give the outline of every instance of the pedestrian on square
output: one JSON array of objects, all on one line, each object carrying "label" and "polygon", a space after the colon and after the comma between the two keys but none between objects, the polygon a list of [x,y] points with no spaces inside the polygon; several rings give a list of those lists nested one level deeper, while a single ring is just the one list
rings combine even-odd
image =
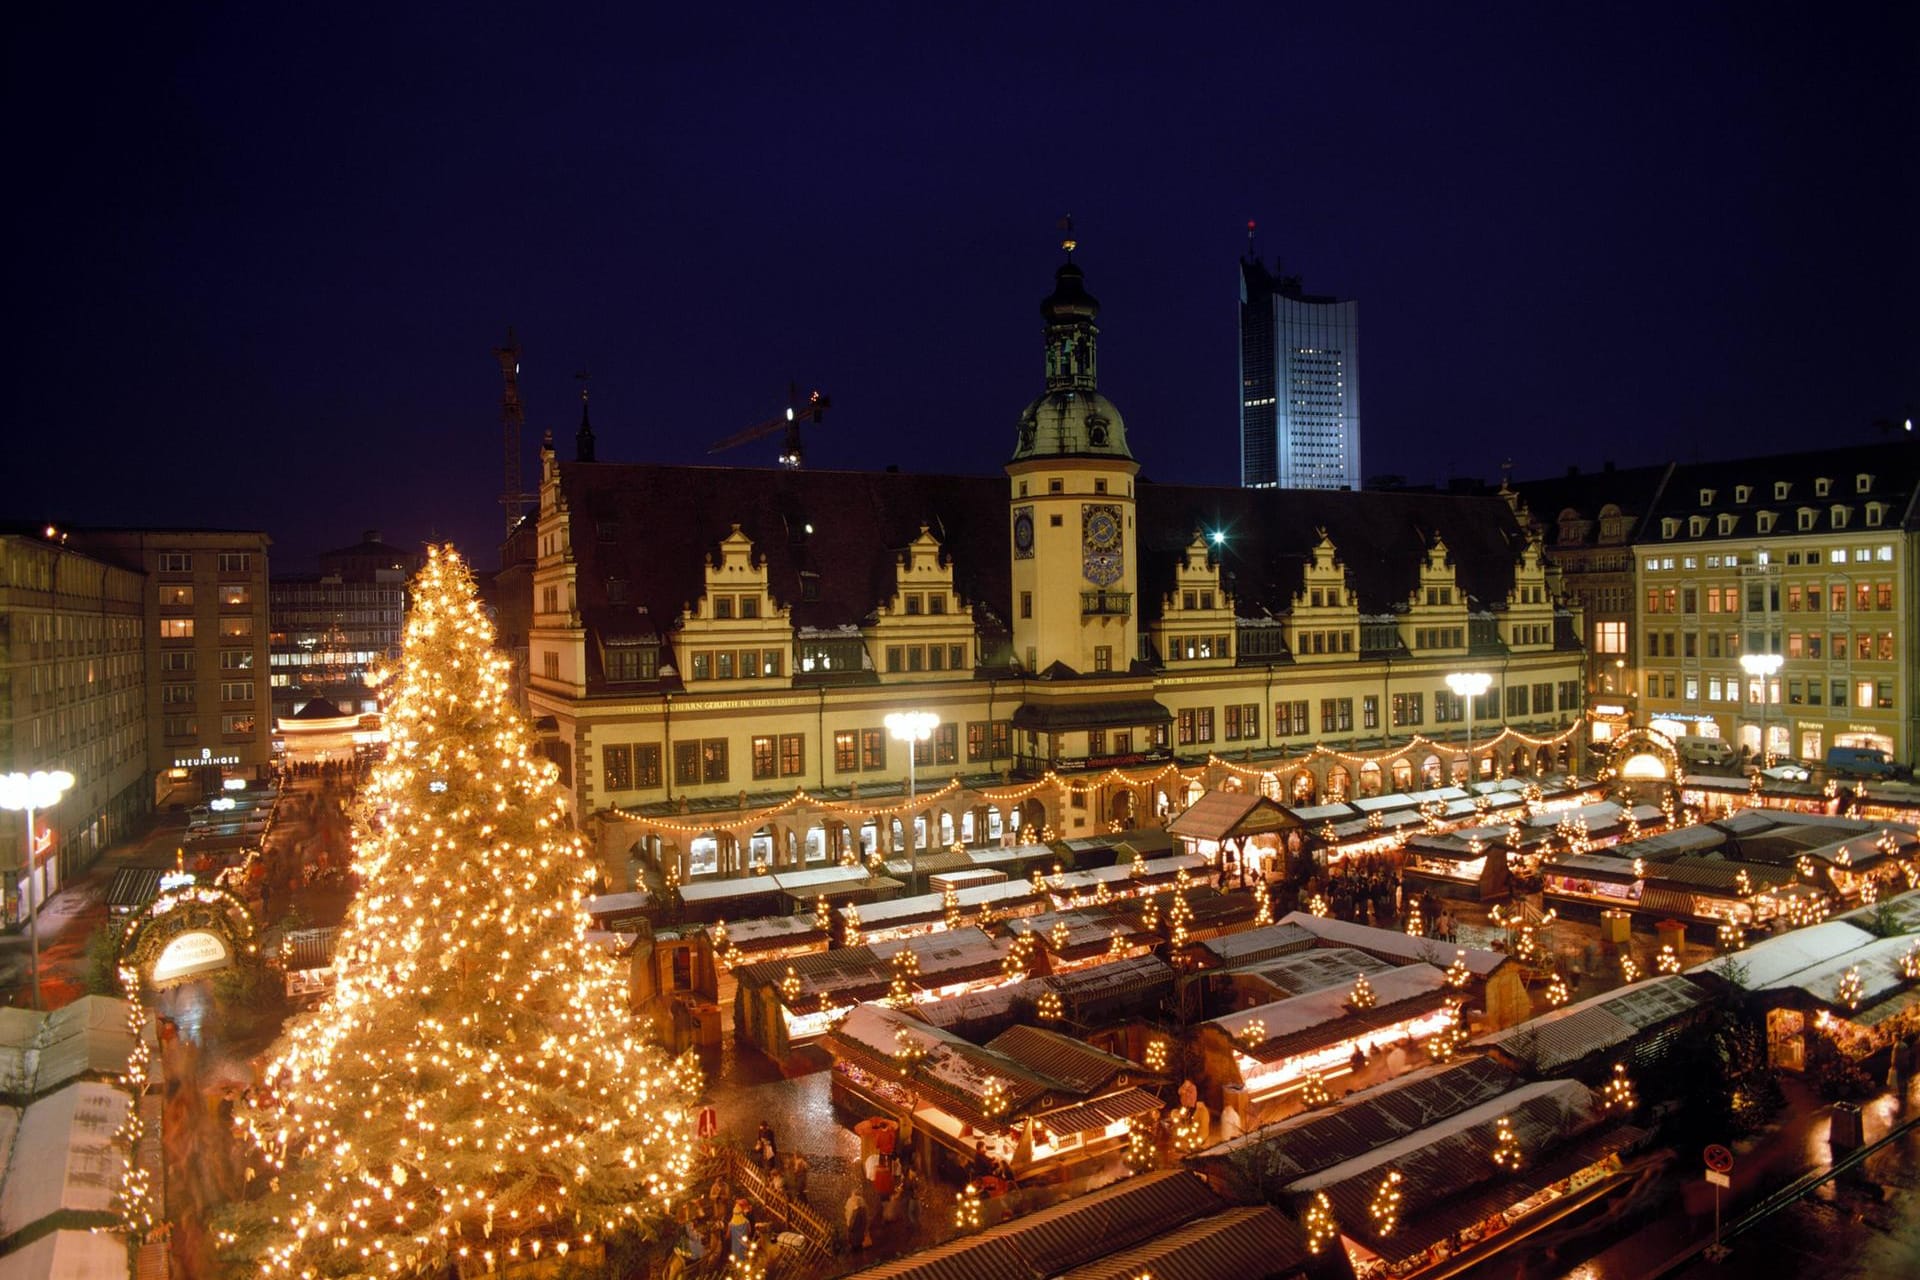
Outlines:
[{"label": "pedestrian on square", "polygon": [[851,1252],[867,1248],[871,1243],[867,1206],[858,1183],[851,1188],[843,1209],[843,1219],[846,1230],[847,1249]]},{"label": "pedestrian on square", "polygon": [[790,1158],[790,1164],[788,1174],[788,1185],[790,1194],[796,1199],[805,1202],[807,1198],[807,1183],[810,1167],[803,1154],[796,1152]]}]

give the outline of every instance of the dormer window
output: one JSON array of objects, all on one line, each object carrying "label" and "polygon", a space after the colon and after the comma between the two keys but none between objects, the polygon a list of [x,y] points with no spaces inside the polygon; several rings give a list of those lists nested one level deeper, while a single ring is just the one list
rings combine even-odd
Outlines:
[{"label": "dormer window", "polygon": [[1677,534],[1679,527],[1679,519],[1671,517],[1662,519],[1662,538],[1673,538]]},{"label": "dormer window", "polygon": [[1743,504],[1751,501],[1752,488],[1748,485],[1736,485],[1735,490],[1735,503]]},{"label": "dormer window", "polygon": [[1873,479],[1872,474],[1862,473],[1856,476],[1856,493],[1862,494],[1871,492]]},{"label": "dormer window", "polygon": [[1817,518],[1817,512],[1809,508],[1800,508],[1797,513],[1797,525],[1798,531],[1807,532],[1814,529]]},{"label": "dormer window", "polygon": [[1885,508],[1885,504],[1875,502],[1865,505],[1865,524],[1870,527],[1879,527],[1882,522]]},{"label": "dormer window", "polygon": [[1774,497],[1776,501],[1782,501],[1786,500],[1790,492],[1791,486],[1790,482],[1784,481],[1777,481],[1774,486]]},{"label": "dormer window", "polygon": [[1831,479],[1824,477],[1814,479],[1814,492],[1816,497],[1825,497],[1829,495],[1831,488]]},{"label": "dormer window", "polygon": [[1761,533],[1769,533],[1773,531],[1776,519],[1776,514],[1769,511],[1757,513],[1757,531]]},{"label": "dormer window", "polygon": [[1716,495],[1716,490],[1709,488],[1702,488],[1700,491],[1700,504],[1703,508],[1712,506]]},{"label": "dormer window", "polygon": [[1848,508],[1836,505],[1831,508],[1830,514],[1832,527],[1837,530],[1846,528],[1848,523]]},{"label": "dormer window", "polygon": [[1724,513],[1719,516],[1718,531],[1720,535],[1724,536],[1734,533],[1737,517],[1729,513]]},{"label": "dormer window", "polygon": [[1704,535],[1708,524],[1708,518],[1704,516],[1694,516],[1689,518],[1689,535],[1696,537]]}]

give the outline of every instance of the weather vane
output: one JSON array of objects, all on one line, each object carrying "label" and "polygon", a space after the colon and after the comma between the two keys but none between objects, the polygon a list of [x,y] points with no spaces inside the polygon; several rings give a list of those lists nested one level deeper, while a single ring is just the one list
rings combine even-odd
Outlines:
[{"label": "weather vane", "polygon": [[1064,235],[1061,244],[1063,249],[1070,259],[1077,246],[1077,241],[1073,232],[1073,220],[1070,213],[1059,220],[1058,227]]}]

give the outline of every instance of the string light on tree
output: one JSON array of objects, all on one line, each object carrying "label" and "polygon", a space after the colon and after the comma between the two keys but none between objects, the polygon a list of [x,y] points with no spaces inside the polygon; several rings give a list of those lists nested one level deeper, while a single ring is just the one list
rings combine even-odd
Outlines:
[{"label": "string light on tree", "polygon": [[389,758],[373,771],[366,811],[382,816],[357,832],[353,866],[361,886],[338,936],[335,989],[321,1005],[292,1019],[235,1117],[267,1193],[229,1205],[215,1237],[224,1256],[266,1275],[443,1274],[485,1263],[556,1256],[654,1221],[683,1193],[692,1169],[698,1072],[690,1056],[670,1059],[630,1021],[624,978],[613,959],[586,939],[595,859],[572,829],[556,774],[512,699],[511,661],[498,651],[466,565],[449,549],[434,546],[412,588],[403,659],[388,712]]},{"label": "string light on tree", "polygon": [[1319,918],[1326,918],[1331,914],[1326,898],[1316,893],[1309,901],[1309,914]]},{"label": "string light on tree", "polygon": [[1365,1010],[1375,1007],[1376,997],[1365,974],[1357,974],[1348,1002],[1351,1007],[1357,1010]]},{"label": "string light on tree", "polygon": [[1864,996],[1864,986],[1857,966],[1850,966],[1837,984],[1836,993],[1837,1002],[1843,1004],[1851,1011],[1859,1009]]},{"label": "string light on tree", "polygon": [[1064,1017],[1062,1000],[1057,992],[1048,991],[1041,994],[1037,1002],[1037,1015],[1042,1021],[1058,1022]]},{"label": "string light on tree", "polygon": [[1607,1109],[1623,1114],[1630,1113],[1637,1104],[1637,1097],[1624,1063],[1615,1063],[1610,1079],[1602,1087],[1602,1096]]},{"label": "string light on tree", "polygon": [[1455,990],[1464,990],[1472,980],[1464,949],[1457,949],[1455,957],[1444,972],[1444,978],[1447,986]]},{"label": "string light on tree", "polygon": [[1509,1117],[1503,1116],[1496,1121],[1496,1130],[1491,1155],[1494,1164],[1502,1170],[1509,1173],[1517,1172],[1524,1162],[1520,1146],[1511,1126]]},{"label": "string light on tree", "polygon": [[1551,977],[1545,992],[1545,998],[1551,1007],[1558,1008],[1566,1004],[1570,999],[1570,991],[1564,977],[1556,970]]},{"label": "string light on tree", "polygon": [[816,930],[822,933],[829,933],[831,929],[831,922],[832,918],[830,901],[824,894],[815,899],[814,916],[814,923]]},{"label": "string light on tree", "polygon": [[1150,1071],[1159,1074],[1166,1072],[1168,1057],[1168,1041],[1163,1038],[1155,1038],[1148,1041],[1145,1052],[1145,1064]]},{"label": "string light on tree", "polygon": [[780,983],[780,989],[786,1004],[791,1007],[800,996],[803,986],[802,981],[794,965],[790,963]]},{"label": "string light on tree", "polygon": [[1389,1166],[1368,1207],[1369,1215],[1375,1234],[1381,1237],[1389,1237],[1394,1233],[1399,1221],[1402,1197],[1400,1186],[1403,1177],[1397,1169]]},{"label": "string light on tree", "polygon": [[1638,981],[1641,975],[1639,966],[1630,953],[1623,951],[1620,958],[1620,965],[1623,983],[1628,984]]},{"label": "string light on tree", "polygon": [[955,1217],[955,1228],[963,1232],[976,1229],[981,1225],[983,1196],[978,1184],[970,1181],[965,1186],[956,1200]]},{"label": "string light on tree", "polygon": [[982,1113],[992,1119],[998,1120],[1006,1115],[1010,1106],[1009,1092],[1005,1081],[997,1076],[989,1076],[983,1085],[980,1097]]},{"label": "string light on tree", "polygon": [[1659,973],[1669,975],[1679,973],[1682,967],[1682,962],[1672,944],[1663,944],[1656,958],[1656,968]]},{"label": "string light on tree", "polygon": [[1330,1201],[1324,1191],[1317,1191],[1308,1205],[1304,1218],[1304,1228],[1310,1253],[1317,1256],[1338,1238],[1338,1229]]},{"label": "string light on tree", "polygon": [[1330,1101],[1331,1095],[1320,1072],[1314,1069],[1306,1074],[1301,1091],[1303,1104],[1310,1108],[1324,1105]]}]

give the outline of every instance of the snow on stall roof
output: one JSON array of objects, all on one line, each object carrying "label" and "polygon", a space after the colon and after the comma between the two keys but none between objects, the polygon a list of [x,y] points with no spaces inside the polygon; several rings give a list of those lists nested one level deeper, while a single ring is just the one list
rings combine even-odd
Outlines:
[{"label": "snow on stall roof", "polygon": [[94,1082],[78,1082],[30,1104],[21,1114],[4,1183],[0,1183],[0,1236],[12,1235],[61,1211],[108,1214],[126,1162],[112,1143],[131,1103],[127,1094],[115,1086]]},{"label": "snow on stall roof", "polygon": [[902,949],[911,949],[917,957],[922,985],[939,985],[929,980],[939,975],[963,969],[1000,965],[1011,947],[1011,940],[990,938],[975,928],[964,928],[916,937],[890,940],[869,945],[868,949],[880,961],[890,963],[894,955]]},{"label": "snow on stall roof", "polygon": [[1336,986],[1350,989],[1357,975],[1363,973],[1372,981],[1375,976],[1393,970],[1393,965],[1363,952],[1349,948],[1323,948],[1271,959],[1239,968],[1236,972],[1252,974],[1289,997]]},{"label": "snow on stall roof", "polygon": [[1890,917],[1902,933],[1920,932],[1920,890],[1911,890],[1881,900],[1875,904],[1863,906],[1835,917],[1839,921],[1854,924],[1864,929],[1882,915]]},{"label": "snow on stall roof", "polygon": [[[862,929],[877,928],[922,917],[936,917],[944,913],[944,894],[923,894],[855,907]],[[1008,880],[1003,882],[964,887],[956,890],[957,901],[962,910],[971,911],[986,903],[1000,904],[1006,902],[1031,900],[1038,897],[1027,880]]]},{"label": "snow on stall roof", "polygon": [[1439,788],[1410,793],[1395,793],[1381,796],[1358,798],[1351,801],[1354,807],[1366,813],[1382,810],[1417,808],[1421,805],[1434,801],[1446,803],[1466,798],[1468,793],[1458,785]]},{"label": "snow on stall roof", "polygon": [[702,879],[684,883],[679,890],[682,900],[688,902],[702,902],[722,900],[726,898],[775,893],[780,889],[776,878],[770,875],[763,875],[717,880]]},{"label": "snow on stall roof", "polygon": [[1295,924],[1276,923],[1218,936],[1195,944],[1199,948],[1215,956],[1225,965],[1233,965],[1270,956],[1308,949],[1316,944],[1318,935]]},{"label": "snow on stall roof", "polygon": [[1875,938],[1856,949],[1796,971],[1778,984],[1799,989],[1843,1015],[1852,1011],[1838,997],[1838,987],[1845,974],[1857,968],[1862,990],[1859,1005],[1868,1008],[1908,985],[1901,971],[1901,962],[1917,940],[1906,935],[1885,938]]},{"label": "snow on stall roof", "polygon": [[[1314,990],[1211,1019],[1205,1025],[1214,1025],[1239,1044],[1243,1029],[1256,1020],[1264,1025],[1264,1044],[1346,1017],[1351,1011],[1347,1004],[1351,990],[1351,983]],[[1437,991],[1444,985],[1444,972],[1422,961],[1368,976],[1379,1009]]]},{"label": "snow on stall roof", "polygon": [[[1874,940],[1874,935],[1852,924],[1836,920],[1831,920],[1760,941],[1737,954],[1733,968],[1741,973],[1741,989],[1751,992],[1791,985],[1790,978],[1796,973],[1854,951]],[[1716,960],[1692,967],[1689,972],[1724,975],[1723,960]]]},{"label": "snow on stall roof", "polygon": [[1296,926],[1310,932],[1327,944],[1350,947],[1404,962],[1419,961],[1443,967],[1452,963],[1456,951],[1464,951],[1468,971],[1476,978],[1486,978],[1508,961],[1504,953],[1480,948],[1461,948],[1429,938],[1414,937],[1396,930],[1376,928],[1303,912],[1293,912],[1282,918],[1279,924]]},{"label": "snow on stall roof", "polygon": [[782,871],[774,873],[771,877],[782,890],[830,885],[863,883],[869,878],[866,869],[859,867],[827,866],[794,871]]},{"label": "snow on stall roof", "polygon": [[[1054,893],[1067,893],[1092,889],[1102,883],[1112,885],[1128,882],[1133,876],[1131,862],[1102,867],[1078,870],[1047,877],[1047,884]],[[1149,879],[1174,877],[1182,869],[1192,872],[1206,865],[1205,857],[1194,854],[1184,854],[1147,861],[1143,865],[1143,875]]]},{"label": "snow on stall roof", "polygon": [[118,1232],[64,1229],[48,1233],[0,1258],[0,1280],[113,1280],[128,1276],[127,1245],[124,1236]]},{"label": "snow on stall roof", "polygon": [[91,994],[47,1014],[8,1009],[0,1027],[0,1093],[21,1096],[38,1095],[87,1073],[116,1076],[124,1072],[136,1042],[126,1021],[131,1007],[125,999]]}]

